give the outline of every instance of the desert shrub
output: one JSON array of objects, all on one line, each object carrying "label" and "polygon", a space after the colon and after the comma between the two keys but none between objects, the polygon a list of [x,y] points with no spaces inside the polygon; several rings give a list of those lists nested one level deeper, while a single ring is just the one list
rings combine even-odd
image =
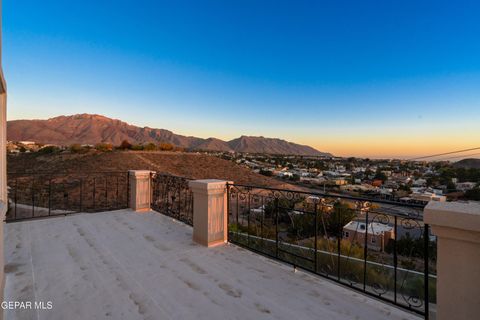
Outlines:
[{"label": "desert shrub", "polygon": [[111,151],[113,150],[113,146],[111,144],[107,143],[99,143],[95,145],[95,149],[99,151],[106,152]]},{"label": "desert shrub", "polygon": [[138,145],[132,145],[130,149],[132,150],[139,151],[144,150],[144,146],[140,144],[136,144]]},{"label": "desert shrub", "polygon": [[270,170],[260,169],[260,172],[259,173],[265,176],[273,176],[273,172]]},{"label": "desert shrub", "polygon": [[47,146],[38,150],[38,153],[43,154],[50,154],[55,153],[60,151],[60,148],[59,148],[55,146]]},{"label": "desert shrub", "polygon": [[297,174],[293,174],[289,179],[290,181],[294,181],[297,182],[301,180],[300,177],[301,176]]},{"label": "desert shrub", "polygon": [[88,151],[88,149],[83,147],[79,144],[71,144],[69,148],[70,152],[75,153],[83,153],[87,151]]},{"label": "desert shrub", "polygon": [[154,143],[149,143],[143,146],[143,150],[148,151],[154,151],[158,148],[157,147]]},{"label": "desert shrub", "polygon": [[168,143],[160,143],[158,148],[160,149],[158,150],[166,151],[170,151],[174,150],[174,146],[172,144]]}]

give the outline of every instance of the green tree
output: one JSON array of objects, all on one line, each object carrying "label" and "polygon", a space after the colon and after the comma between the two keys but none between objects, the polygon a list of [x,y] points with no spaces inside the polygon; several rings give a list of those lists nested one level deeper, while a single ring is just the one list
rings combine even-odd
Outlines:
[{"label": "green tree", "polygon": [[333,211],[329,214],[326,222],[326,226],[327,232],[331,235],[339,235],[342,231],[344,226],[355,218],[356,214],[355,210],[350,207],[348,203],[342,202],[340,201],[335,203],[333,207]]},{"label": "green tree", "polygon": [[374,179],[377,180],[382,180],[380,181],[384,182],[389,179],[388,178],[385,174],[384,172],[383,172],[379,169],[378,169],[375,175]]},{"label": "green tree", "polygon": [[265,206],[265,218],[276,219],[278,214],[279,223],[286,222],[284,223],[289,223],[290,219],[287,212],[294,210],[295,204],[302,201],[304,199],[296,199],[294,200],[281,197],[268,202],[267,202]]},{"label": "green tree", "polygon": [[447,190],[448,192],[452,192],[456,190],[456,187],[454,183],[450,180],[449,182],[448,180],[447,186],[446,184]]},{"label": "green tree", "polygon": [[315,216],[308,214],[299,215],[295,214],[291,214],[290,219],[291,221],[288,226],[288,232],[290,236],[298,239],[299,238],[303,239],[304,238],[314,237],[315,233]]},{"label": "green tree", "polygon": [[260,169],[259,173],[265,176],[273,176],[273,172],[271,170],[261,169]]},{"label": "green tree", "polygon": [[38,153],[43,154],[50,154],[55,153],[60,151],[60,149],[58,147],[54,146],[47,146],[38,150]]},{"label": "green tree", "polygon": [[289,179],[292,181],[298,182],[299,180],[300,182],[300,176],[297,174],[293,174]]},{"label": "green tree", "polygon": [[480,201],[480,188],[478,187],[475,188],[470,190],[467,190],[465,193],[465,198],[469,200],[471,200]]},{"label": "green tree", "polygon": [[456,178],[457,176],[457,175],[454,169],[450,167],[446,167],[439,170],[439,180],[441,184],[445,184],[445,185],[452,181],[452,178]]},{"label": "green tree", "polygon": [[132,144],[126,140],[123,140],[119,146],[118,148],[122,150],[127,150],[132,148]]},{"label": "green tree", "polygon": [[365,177],[369,178],[373,173],[370,169],[366,169],[364,173]]}]

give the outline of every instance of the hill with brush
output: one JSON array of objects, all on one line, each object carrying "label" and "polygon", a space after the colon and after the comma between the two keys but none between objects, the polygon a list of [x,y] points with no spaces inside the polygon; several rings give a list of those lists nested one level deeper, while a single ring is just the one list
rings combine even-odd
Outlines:
[{"label": "hill with brush", "polygon": [[84,154],[65,152],[51,154],[29,153],[8,156],[8,173],[32,173],[36,172],[65,173],[100,172],[126,172],[130,170],[148,170],[185,177],[192,179],[221,179],[249,185],[292,188],[292,186],[281,181],[255,173],[248,169],[232,162],[208,155],[192,153],[172,152],[151,152],[135,151],[101,152],[93,150]]}]

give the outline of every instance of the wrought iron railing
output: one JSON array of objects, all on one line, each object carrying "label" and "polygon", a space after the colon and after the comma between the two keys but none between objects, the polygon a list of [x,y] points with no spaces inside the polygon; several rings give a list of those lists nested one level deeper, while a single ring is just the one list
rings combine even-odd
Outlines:
[{"label": "wrought iron railing", "polygon": [[28,219],[41,218],[60,215],[66,215],[79,212],[95,212],[122,209],[128,207],[128,172],[92,172],[90,173],[8,173],[8,189],[9,207],[5,220],[8,222]]},{"label": "wrought iron railing", "polygon": [[423,206],[419,205],[348,197],[339,195],[323,194],[232,184],[227,184],[228,200],[229,241],[254,251],[280,260],[323,276],[365,293],[423,315],[428,318],[430,308],[435,307],[436,275],[436,240],[430,233],[429,226],[422,222]]},{"label": "wrought iron railing", "polygon": [[151,206],[153,210],[171,217],[187,224],[193,226],[193,195],[188,185],[189,179],[172,175],[157,173],[152,173],[152,199]]}]

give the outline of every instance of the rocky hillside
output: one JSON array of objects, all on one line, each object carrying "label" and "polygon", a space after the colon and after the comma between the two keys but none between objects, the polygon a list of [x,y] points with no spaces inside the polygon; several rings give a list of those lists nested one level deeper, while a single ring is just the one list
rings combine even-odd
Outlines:
[{"label": "rocky hillside", "polygon": [[454,163],[453,166],[456,168],[462,168],[469,169],[471,168],[480,169],[480,159],[468,158],[469,159],[464,159]]},{"label": "rocky hillside", "polygon": [[15,120],[7,122],[7,139],[13,141],[34,141],[40,143],[63,145],[70,145],[75,143],[84,144],[109,143],[117,146],[124,140],[137,144],[153,142],[158,143],[164,142],[173,144],[175,146],[190,150],[225,151],[277,154],[316,155],[320,156],[329,154],[304,145],[297,144],[280,139],[244,136],[230,141],[225,141],[214,138],[203,139],[198,137],[178,135],[168,130],[134,126],[122,121],[105,117],[100,115],[83,114],[68,116],[61,116],[45,120]]}]

